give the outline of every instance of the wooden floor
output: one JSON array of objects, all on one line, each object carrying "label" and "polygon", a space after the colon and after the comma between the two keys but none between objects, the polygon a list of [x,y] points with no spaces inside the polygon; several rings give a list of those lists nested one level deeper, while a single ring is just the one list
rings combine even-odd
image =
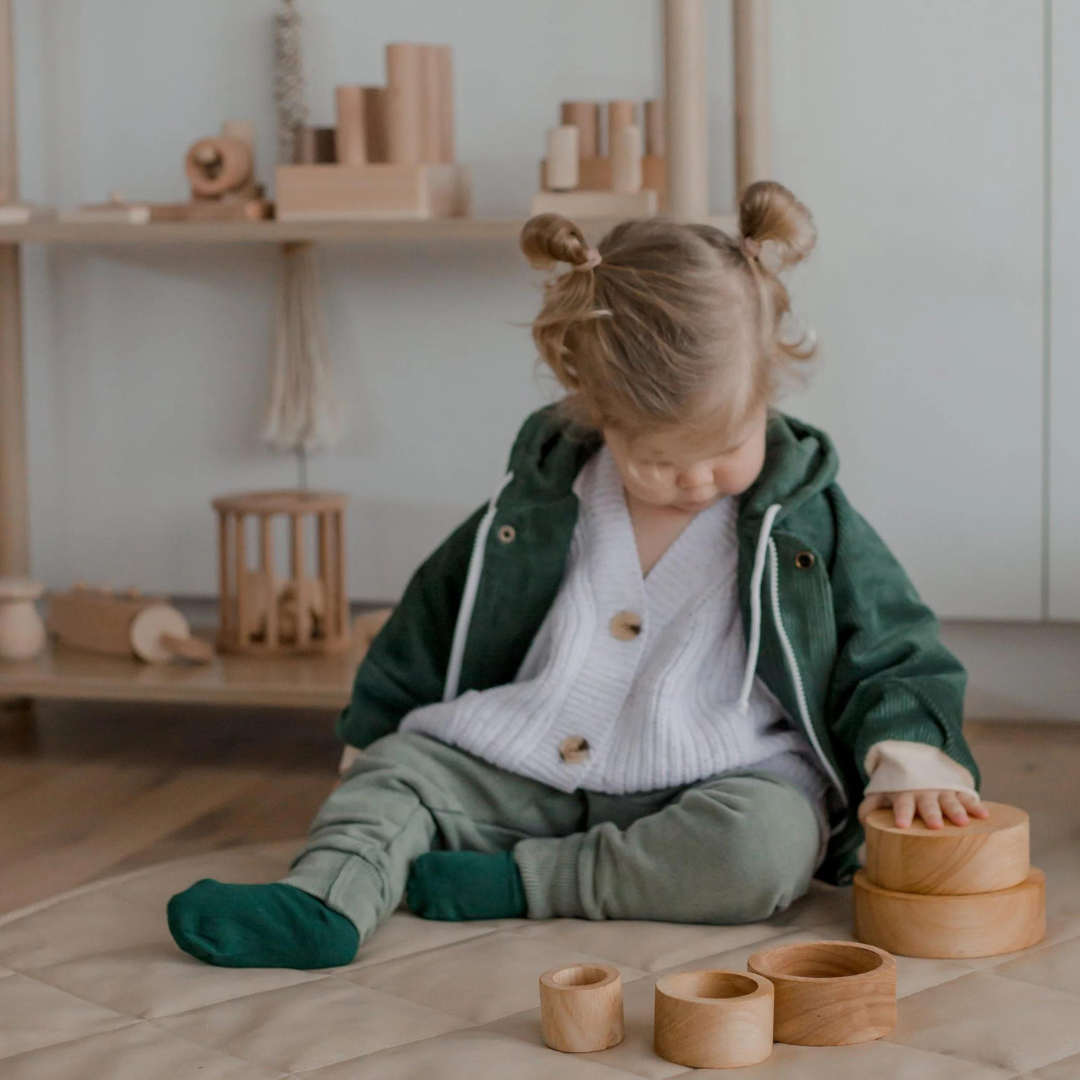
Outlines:
[{"label": "wooden floor", "polygon": [[[30,714],[0,713],[0,914],[97,878],[166,859],[247,843],[300,838],[333,782],[339,749],[332,733],[332,713],[263,710],[259,712],[121,704],[40,702]],[[969,736],[984,774],[984,795],[1024,806],[1032,812],[1034,848],[1046,850],[1080,836],[1080,725],[991,723],[969,725]]]}]

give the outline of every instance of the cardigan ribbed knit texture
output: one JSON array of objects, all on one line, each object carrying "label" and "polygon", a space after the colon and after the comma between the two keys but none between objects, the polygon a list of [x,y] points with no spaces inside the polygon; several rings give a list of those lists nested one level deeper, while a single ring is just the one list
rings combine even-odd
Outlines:
[{"label": "cardigan ribbed knit texture", "polygon": [[[614,795],[671,788],[737,769],[763,769],[786,777],[819,806],[827,784],[804,734],[789,722],[776,698],[756,679],[746,709],[737,704],[747,656],[735,585],[738,555],[735,500],[724,499],[696,515],[647,575],[643,577],[619,471],[608,449],[603,447],[583,468],[573,485],[582,507],[573,535],[564,581],[513,683],[416,709],[401,725],[459,747],[491,763],[565,791],[584,789]],[[625,641],[612,632],[611,619],[624,611],[640,617],[641,631]],[[587,740],[588,752],[583,761],[563,761],[559,744],[571,736]]]}]

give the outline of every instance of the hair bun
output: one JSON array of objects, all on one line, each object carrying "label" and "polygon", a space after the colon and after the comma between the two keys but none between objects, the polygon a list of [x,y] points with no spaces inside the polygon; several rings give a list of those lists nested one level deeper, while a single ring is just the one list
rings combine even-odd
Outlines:
[{"label": "hair bun", "polygon": [[549,268],[559,261],[575,266],[583,265],[589,259],[589,250],[583,234],[577,225],[563,216],[553,213],[545,213],[530,218],[523,227],[520,239],[521,248],[532,267],[539,269]]},{"label": "hair bun", "polygon": [[810,211],[786,187],[773,181],[758,181],[747,188],[740,202],[739,219],[740,231],[744,239],[762,247],[763,261],[769,270],[779,271],[794,265],[809,255],[815,245],[817,234]]}]

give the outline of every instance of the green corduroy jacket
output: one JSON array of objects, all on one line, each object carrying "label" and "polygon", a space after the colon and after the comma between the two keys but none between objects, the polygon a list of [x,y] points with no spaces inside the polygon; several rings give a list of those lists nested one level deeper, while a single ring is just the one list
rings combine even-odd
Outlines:
[{"label": "green corduroy jacket", "polygon": [[[818,876],[841,884],[851,879],[862,834],[855,812],[867,779],[863,763],[872,744],[891,739],[927,742],[979,776],[961,731],[965,670],[938,640],[938,623],[884,543],[849,503],[837,483],[838,456],[826,435],[791,417],[776,415],[768,421],[766,463],[756,483],[739,498],[738,592],[748,644],[756,620],[761,632],[756,672],[808,736],[847,807],[837,813],[828,855]],[[351,700],[337,723],[338,736],[360,749],[396,729],[409,711],[467,690],[483,690],[512,681],[561,584],[579,506],[571,487],[582,465],[600,447],[599,437],[570,431],[551,406],[530,415],[513,444],[506,481],[497,496],[467,519],[421,566],[357,671]]]}]

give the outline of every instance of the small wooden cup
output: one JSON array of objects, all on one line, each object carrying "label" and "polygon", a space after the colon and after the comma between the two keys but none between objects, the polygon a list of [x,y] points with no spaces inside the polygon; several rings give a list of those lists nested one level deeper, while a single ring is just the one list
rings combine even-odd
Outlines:
[{"label": "small wooden cup", "polygon": [[542,1029],[545,1043],[551,1048],[562,1052],[583,1053],[605,1050],[620,1043],[624,1036],[623,992],[620,973],[612,966],[601,964],[575,964],[549,970],[540,977],[540,994]]},{"label": "small wooden cup", "polygon": [[872,884],[864,871],[858,871],[854,882],[855,935],[860,941],[869,942],[901,955],[926,958],[969,958],[993,956],[1030,947],[1045,937],[1045,878],[1041,871],[1032,868],[1025,881],[1008,889],[965,895],[931,895],[885,890]]},{"label": "small wooden cup", "polygon": [[733,1068],[751,1065],[765,1060],[772,1053],[774,989],[769,980],[758,975],[722,970],[698,970],[665,976],[656,983],[655,994],[654,1048],[657,1054],[671,1062],[693,1068]]},{"label": "small wooden cup", "polygon": [[967,826],[957,826],[948,822],[940,829],[930,829],[919,819],[906,828],[897,828],[891,808],[871,812],[865,823],[867,846],[866,875],[873,884],[883,889],[911,893],[942,895],[967,895],[1010,888],[1023,882],[1029,874],[1029,818],[1024,810],[1004,804],[988,802],[983,804],[991,812],[987,819],[972,819]]},{"label": "small wooden cup", "polygon": [[878,1039],[891,1032],[896,1024],[896,966],[894,958],[883,950],[870,945],[839,941],[823,941],[810,943],[797,943],[757,952],[748,961],[748,970],[771,980],[776,990],[774,1039],[778,1042],[803,1045],[847,1045]]}]

